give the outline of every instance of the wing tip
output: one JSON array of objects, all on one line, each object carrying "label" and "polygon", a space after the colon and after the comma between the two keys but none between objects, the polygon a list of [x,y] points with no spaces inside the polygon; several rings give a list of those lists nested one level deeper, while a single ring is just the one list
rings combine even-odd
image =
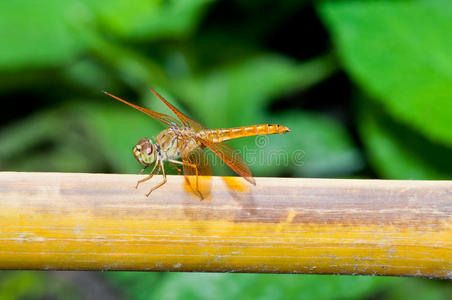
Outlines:
[{"label": "wing tip", "polygon": [[160,98],[162,97],[150,86],[148,86],[148,89],[155,95]]},{"label": "wing tip", "polygon": [[254,185],[255,186],[256,186],[256,182],[254,178],[252,177],[244,177],[245,179],[246,180],[250,183]]}]

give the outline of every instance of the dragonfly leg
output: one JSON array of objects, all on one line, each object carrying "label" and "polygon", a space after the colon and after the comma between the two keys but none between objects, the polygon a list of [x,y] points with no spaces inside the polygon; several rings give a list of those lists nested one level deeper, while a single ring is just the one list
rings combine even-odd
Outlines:
[{"label": "dragonfly leg", "polygon": [[139,171],[138,175],[140,175],[151,165],[147,164],[146,166]]},{"label": "dragonfly leg", "polygon": [[175,163],[171,161],[168,162],[171,164],[172,168],[173,167],[177,170],[179,175],[181,174],[181,169],[178,167],[177,167]]},{"label": "dragonfly leg", "polygon": [[164,162],[160,162],[159,165],[159,173],[161,168],[162,169],[163,175],[163,181],[159,184],[153,187],[146,195],[148,197],[152,192],[166,183],[167,181],[165,170],[163,163]]},{"label": "dragonfly leg", "polygon": [[[139,184],[148,180],[149,180],[153,177],[155,169],[156,169],[157,165],[159,165],[159,168],[157,174],[160,172],[160,165],[157,161],[156,163],[148,176],[143,179],[142,179],[138,181],[137,180],[136,188],[138,188]],[[146,167],[142,170],[143,171]]]},{"label": "dragonfly leg", "polygon": [[[184,165],[182,166],[188,166],[194,169],[195,170],[196,182],[196,186],[195,184],[196,189],[195,192],[196,192],[200,195],[201,199],[205,199],[204,198],[199,189],[198,178],[199,177],[197,165],[195,164],[190,163],[186,162],[182,162],[174,160],[167,160],[171,163]],[[189,186],[190,186],[190,182],[188,180],[186,176],[185,178],[186,180]]]}]

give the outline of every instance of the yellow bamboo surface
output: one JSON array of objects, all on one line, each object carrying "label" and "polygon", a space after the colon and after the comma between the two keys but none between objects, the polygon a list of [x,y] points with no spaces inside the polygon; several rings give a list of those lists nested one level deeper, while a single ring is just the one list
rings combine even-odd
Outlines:
[{"label": "yellow bamboo surface", "polygon": [[240,179],[215,177],[213,181],[213,192],[210,200],[200,201],[185,190],[182,176],[169,176],[167,185],[152,193],[149,199],[144,196],[150,187],[162,178],[158,177],[136,189],[135,182],[143,176],[128,175],[54,173],[22,173],[0,172],[0,269],[115,270],[194,271],[395,275],[452,278],[452,181],[408,181],[256,178],[257,186],[249,186]]}]

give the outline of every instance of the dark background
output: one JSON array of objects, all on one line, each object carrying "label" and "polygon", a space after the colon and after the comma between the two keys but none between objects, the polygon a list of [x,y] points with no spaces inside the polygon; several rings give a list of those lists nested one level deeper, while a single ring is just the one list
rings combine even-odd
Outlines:
[{"label": "dark background", "polygon": [[[452,179],[452,5],[450,1],[246,1],[180,0],[176,1],[76,0],[0,1],[0,95],[2,102],[0,113],[0,171],[39,171],[137,173],[140,168],[131,153],[132,146],[143,136],[154,137],[163,127],[156,121],[102,94],[106,90],[130,101],[155,110],[167,112],[146,87],[151,86],[184,112],[207,127],[230,127],[263,123],[278,123],[292,128],[291,134],[271,136],[265,148],[259,149],[267,154],[277,150],[287,154],[288,162],[269,161],[249,164],[254,176],[274,176],[408,179]],[[339,276],[111,272],[105,273],[4,271],[0,273],[0,299],[79,299],[83,298],[154,299],[289,299],[452,299],[452,287],[449,282],[411,278]],[[238,150],[256,149],[256,139],[249,138],[232,142]],[[303,163],[294,163],[292,153],[303,151]],[[216,167],[215,175],[231,174],[229,170]]]}]

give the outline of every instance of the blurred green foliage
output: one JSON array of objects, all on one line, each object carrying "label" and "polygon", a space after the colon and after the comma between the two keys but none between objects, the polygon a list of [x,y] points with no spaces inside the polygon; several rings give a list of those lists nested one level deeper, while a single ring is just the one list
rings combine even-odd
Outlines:
[{"label": "blurred green foliage", "polygon": [[[448,1],[372,1],[365,3],[357,1],[329,1],[318,6],[318,10],[330,31],[345,70],[367,96],[357,98],[361,138],[369,155],[369,160],[378,173],[385,178],[404,179],[451,179],[452,115],[452,37],[449,33],[452,28],[452,3]],[[371,100],[377,103],[368,111]]]},{"label": "blurred green foliage", "polygon": [[452,7],[450,1],[372,1],[368,3],[334,1],[320,6],[319,10],[331,31],[334,40],[346,68],[352,77],[391,114],[400,121],[408,124],[429,138],[439,143],[452,146],[451,118],[452,114],[452,62],[451,57],[452,37],[450,33],[452,26]]},{"label": "blurred green foliage", "polygon": [[[2,101],[0,136],[0,170],[136,173],[140,168],[132,156],[131,147],[143,136],[155,136],[163,127],[158,122],[103,95],[101,91],[106,90],[130,101],[164,113],[169,111],[145,88],[151,85],[176,106],[207,127],[229,127],[262,123],[280,123],[292,128],[291,134],[270,137],[261,148],[253,138],[234,141],[233,145],[241,151],[259,149],[266,156],[280,150],[288,155],[287,165],[271,161],[249,164],[255,176],[351,177],[405,179],[452,179],[452,167],[452,5],[450,1],[299,1],[127,0],[41,0],[38,4],[25,0],[0,1],[0,93]],[[403,278],[352,277],[287,275],[144,273],[115,272],[106,274],[107,285],[114,286],[125,299],[227,299],[235,297],[246,299],[452,299],[451,285],[443,282]],[[0,276],[0,299],[52,297],[66,299],[63,289],[76,289],[40,273],[20,272],[2,272]],[[295,163],[293,153],[302,152],[302,162]],[[214,174],[224,174],[227,170],[217,167]]]},{"label": "blurred green foliage", "polygon": [[[170,273],[166,274],[152,273],[147,274],[126,272],[106,274],[109,281],[120,286],[127,286],[124,296],[130,299],[142,300],[147,299],[185,299],[189,300],[202,299],[241,299],[245,300],[252,299],[270,300],[287,299],[381,299],[401,300],[408,299],[427,299],[436,300],[447,299],[452,296],[452,286],[443,284],[438,281],[429,281],[413,278],[397,278],[362,276],[358,277],[350,276],[298,275],[268,274],[219,274],[197,273]],[[153,286],[153,289],[147,289],[146,286]]]},{"label": "blurred green foliage", "polygon": [[71,283],[63,280],[57,280],[50,274],[46,274],[45,272],[27,271],[13,271],[5,272],[0,273],[0,300],[23,299],[62,299],[73,300],[80,299],[80,295]]}]

